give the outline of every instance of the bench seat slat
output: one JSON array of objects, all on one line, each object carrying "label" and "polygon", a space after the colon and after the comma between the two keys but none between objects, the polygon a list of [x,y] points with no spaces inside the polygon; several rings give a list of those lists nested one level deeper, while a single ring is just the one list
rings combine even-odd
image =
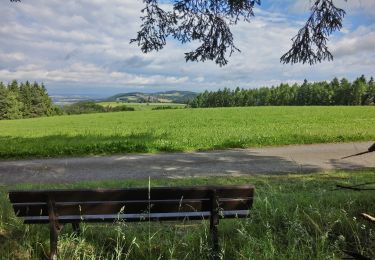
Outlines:
[{"label": "bench seat slat", "polygon": [[[113,222],[119,220],[119,221],[132,222],[147,221],[154,220],[152,221],[165,220],[201,220],[210,218],[210,214],[209,210],[204,212],[183,212],[161,213],[139,214],[120,214],[98,215],[71,216],[63,216],[59,217],[59,223],[85,222]],[[226,211],[219,217],[228,218],[244,218],[249,216],[249,210],[235,210],[233,211]],[[23,218],[25,224],[44,224],[49,222],[48,216],[34,216],[32,217],[27,217]]]},{"label": "bench seat slat", "polygon": [[[86,205],[94,204],[98,204],[102,203],[102,204],[123,203],[133,203],[137,202],[141,203],[146,202],[154,203],[163,202],[177,202],[175,203],[182,202],[201,201],[210,200],[207,198],[205,199],[178,199],[154,200],[153,199],[147,200],[126,200],[100,201],[86,201],[86,200],[70,202],[57,202],[54,204],[59,205],[77,205],[88,204]],[[27,202],[25,203],[14,203],[11,205],[18,206],[44,206],[48,204],[45,202]]]},{"label": "bench seat slat", "polygon": [[[143,201],[107,202],[109,201],[93,202],[74,202],[55,203],[56,211],[59,216],[72,215],[76,215],[109,214],[116,214],[122,211],[130,214],[148,212],[155,213],[178,212],[185,212],[206,211],[210,211],[210,202],[207,198],[200,200],[171,200]],[[12,205],[18,217],[27,216],[48,216],[48,209],[46,203],[34,203],[30,204],[24,203],[16,203]],[[248,210],[252,205],[253,200],[252,196],[247,198],[237,199],[219,199],[219,205],[222,210]]]},{"label": "bench seat slat", "polygon": [[[166,199],[160,200],[162,199],[156,200],[152,199],[148,200],[123,200],[101,201],[84,201],[86,200],[71,202],[57,202],[54,204],[62,205],[91,204],[96,204],[101,203],[105,204],[112,203],[118,203],[139,202],[149,202],[153,203],[162,202],[182,202],[199,201],[203,201],[210,200],[207,198],[204,198],[200,199]],[[49,204],[46,202],[25,202],[23,203],[12,203],[12,205],[19,206],[43,206]],[[241,198],[219,198],[219,201],[228,201],[241,200],[246,199],[252,197],[243,197]]]},{"label": "bench seat slat", "polygon": [[149,196],[153,199],[199,199],[208,197],[211,189],[216,189],[217,196],[223,198],[231,198],[252,197],[254,192],[254,186],[250,185],[235,185],[231,186],[209,186],[187,187],[154,187],[150,189],[146,188],[111,189],[82,189],[46,190],[24,191],[9,191],[9,198],[12,203],[41,202],[45,202],[49,196],[54,197],[55,202],[73,202],[82,200],[89,201],[139,200],[147,200]]}]

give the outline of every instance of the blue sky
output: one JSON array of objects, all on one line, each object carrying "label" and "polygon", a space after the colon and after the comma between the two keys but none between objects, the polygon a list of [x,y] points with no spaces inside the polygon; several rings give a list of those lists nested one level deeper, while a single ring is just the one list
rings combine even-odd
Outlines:
[{"label": "blue sky", "polygon": [[375,0],[335,0],[347,13],[343,30],[331,37],[330,48],[335,58],[333,62],[325,62],[313,66],[303,65],[284,65],[279,62],[279,57],[291,47],[290,39],[294,36],[308,15],[310,0],[263,0],[261,6],[256,8],[254,17],[251,23],[241,23],[232,28],[237,46],[241,49],[241,53],[234,53],[226,67],[220,67],[211,62],[201,63],[185,62],[184,53],[194,48],[194,44],[182,45],[172,39],[163,50],[155,53],[143,54],[137,46],[129,44],[129,40],[135,36],[140,24],[140,10],[143,6],[143,2],[134,0],[64,0],[24,0],[20,3],[4,2],[0,10],[0,81],[7,82],[13,79],[44,82],[50,94],[78,94],[92,96],[108,96],[119,92],[138,91],[189,90],[196,91],[211,90],[227,87],[237,87],[250,88],[273,85],[282,82],[302,82],[305,78],[310,81],[329,80],[335,77],[346,77],[352,80],[359,75],[374,76],[375,58]]}]

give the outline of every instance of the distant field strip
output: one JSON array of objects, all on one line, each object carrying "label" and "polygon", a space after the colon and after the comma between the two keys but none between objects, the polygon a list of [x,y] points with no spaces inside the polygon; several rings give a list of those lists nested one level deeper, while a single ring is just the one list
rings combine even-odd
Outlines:
[{"label": "distant field strip", "polygon": [[117,102],[111,101],[113,102],[98,102],[97,104],[101,105],[105,107],[109,106],[111,107],[124,106],[132,107],[137,111],[142,110],[151,110],[155,108],[166,107],[179,108],[183,108],[187,105],[185,104],[171,103],[133,103],[121,102]]},{"label": "distant field strip", "polygon": [[375,107],[250,107],[242,108],[188,109],[124,112],[63,116],[7,121],[0,121],[0,158],[5,159],[10,158],[45,157],[112,154],[127,152],[189,151],[229,148],[239,148],[299,144],[375,140]]}]

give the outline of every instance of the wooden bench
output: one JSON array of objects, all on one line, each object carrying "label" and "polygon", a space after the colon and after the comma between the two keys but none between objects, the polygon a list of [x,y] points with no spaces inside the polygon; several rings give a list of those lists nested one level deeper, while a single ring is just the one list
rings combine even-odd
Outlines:
[{"label": "wooden bench", "polygon": [[131,222],[148,221],[201,220],[210,219],[210,230],[215,258],[218,257],[219,249],[218,230],[219,218],[240,218],[247,217],[253,202],[254,186],[250,185],[242,185],[240,186],[204,186],[182,187],[131,188],[123,189],[72,189],[50,190],[15,190],[9,191],[9,198],[17,216],[23,218],[25,224],[40,224],[49,223],[50,233],[50,259],[57,259],[57,244],[59,232],[64,224],[71,223],[74,231],[79,232],[79,222],[113,222],[117,220],[122,220]]}]

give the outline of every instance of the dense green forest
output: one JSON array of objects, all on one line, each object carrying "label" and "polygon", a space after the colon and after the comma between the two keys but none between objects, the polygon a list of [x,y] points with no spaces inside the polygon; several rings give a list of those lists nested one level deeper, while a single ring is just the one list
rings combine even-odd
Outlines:
[{"label": "dense green forest", "polygon": [[282,83],[278,86],[274,87],[263,87],[255,89],[241,89],[238,87],[234,90],[227,88],[216,91],[205,91],[188,103],[192,107],[221,107],[244,106],[277,106],[298,105],[302,106],[315,105],[375,105],[375,83],[372,77],[368,82],[364,75],[351,82],[344,78],[340,80],[335,78],[330,82],[325,81],[319,82],[314,82],[310,83],[305,80],[302,86],[296,83],[292,85]]},{"label": "dense green forest", "polygon": [[49,116],[58,113],[59,108],[54,107],[51,99],[48,94],[44,85],[35,82],[31,83],[27,81],[19,84],[16,80],[14,80],[6,85],[0,82],[0,119],[10,119],[31,118],[45,116]]}]

